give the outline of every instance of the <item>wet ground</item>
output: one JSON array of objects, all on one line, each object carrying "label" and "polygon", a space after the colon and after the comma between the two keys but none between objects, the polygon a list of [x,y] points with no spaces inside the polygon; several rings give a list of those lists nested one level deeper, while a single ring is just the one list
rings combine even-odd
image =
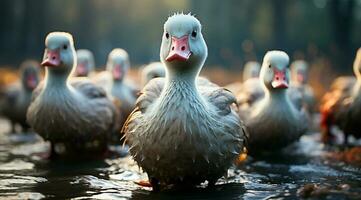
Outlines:
[{"label": "wet ground", "polygon": [[335,149],[331,150],[320,143],[318,134],[311,134],[303,136],[299,142],[288,149],[283,153],[275,155],[266,155],[256,159],[251,158],[243,165],[229,170],[228,180],[220,179],[214,189],[201,186],[192,190],[182,191],[173,191],[153,192],[148,188],[141,187],[133,182],[147,178],[128,156],[120,157],[121,153],[101,160],[83,161],[50,161],[45,158],[50,146],[34,134],[21,135],[15,134],[7,134],[9,127],[6,121],[0,119],[0,199],[87,199],[91,198],[96,199],[292,199],[304,197],[310,197],[314,199],[361,199],[361,168],[331,158]]}]

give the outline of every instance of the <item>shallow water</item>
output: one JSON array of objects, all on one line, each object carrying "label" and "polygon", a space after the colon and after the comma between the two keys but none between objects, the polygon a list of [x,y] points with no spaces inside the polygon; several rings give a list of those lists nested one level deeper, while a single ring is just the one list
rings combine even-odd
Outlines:
[{"label": "shallow water", "polygon": [[221,178],[215,187],[209,188],[202,186],[188,191],[173,191],[153,192],[148,188],[138,186],[134,181],[147,179],[129,156],[122,157],[118,154],[102,160],[80,161],[50,161],[45,158],[50,146],[34,134],[21,135],[5,134],[9,128],[6,121],[0,119],[0,199],[40,199],[44,198],[51,199],[87,199],[91,198],[98,199],[224,199],[294,199],[300,197],[297,191],[305,185],[310,183],[314,183],[323,189],[313,198],[342,199],[361,199],[361,169],[341,162],[329,159],[327,155],[331,153],[320,143],[318,134],[304,135],[299,142],[288,149],[283,153],[275,155],[266,155],[256,159],[249,158],[247,162],[241,166],[229,170],[227,180]]}]

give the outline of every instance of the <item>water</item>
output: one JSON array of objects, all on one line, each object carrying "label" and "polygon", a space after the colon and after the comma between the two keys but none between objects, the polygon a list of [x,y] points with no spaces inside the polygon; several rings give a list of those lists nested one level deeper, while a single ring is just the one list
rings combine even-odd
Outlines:
[{"label": "water", "polygon": [[211,188],[200,186],[194,189],[185,191],[173,191],[153,192],[148,188],[138,186],[134,181],[145,180],[146,176],[132,160],[129,156],[121,157],[121,154],[114,154],[102,160],[78,161],[50,161],[45,158],[50,146],[34,134],[20,135],[6,134],[9,127],[5,120],[0,120],[0,199],[89,199],[211,199],[294,199],[300,197],[299,190],[305,185],[315,184],[319,188],[314,192],[313,199],[361,199],[361,169],[357,167],[329,158],[332,151],[328,150],[320,143],[318,134],[312,134],[302,137],[301,141],[288,149],[285,153],[274,155],[266,155],[257,159],[249,159],[244,165],[229,170],[227,181],[221,178],[215,187]]}]

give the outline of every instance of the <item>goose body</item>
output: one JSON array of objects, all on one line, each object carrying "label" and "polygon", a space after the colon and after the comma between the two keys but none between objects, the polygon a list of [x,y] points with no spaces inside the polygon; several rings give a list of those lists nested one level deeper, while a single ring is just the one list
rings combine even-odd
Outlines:
[{"label": "goose body", "polygon": [[106,148],[107,140],[112,130],[115,123],[116,113],[112,102],[108,99],[104,90],[96,86],[89,80],[85,78],[69,78],[76,65],[75,53],[72,36],[68,33],[54,32],[48,35],[46,39],[46,48],[44,58],[42,65],[46,67],[45,81],[36,88],[33,95],[33,100],[27,112],[27,118],[29,123],[37,133],[47,140],[51,142],[53,146],[59,143],[66,147],[66,153],[73,151],[80,152],[103,152]]},{"label": "goose body", "polygon": [[167,74],[165,78],[157,78],[152,80],[146,85],[137,101],[136,108],[129,117],[123,128],[126,138],[130,145],[130,152],[136,161],[147,173],[150,180],[154,187],[157,183],[161,185],[179,185],[192,186],[207,180],[212,184],[220,177],[225,174],[237,156],[243,149],[246,138],[243,125],[236,113],[231,108],[231,104],[235,103],[235,98],[230,92],[213,84],[209,84],[204,80],[196,80],[207,55],[207,48],[201,33],[201,26],[198,20],[191,15],[177,14],[168,19],[164,26],[164,33],[161,48],[160,56],[167,69]]},{"label": "goose body", "polygon": [[8,87],[5,92],[5,98],[3,98],[1,104],[2,110],[2,114],[10,120],[12,124],[12,132],[15,132],[15,124],[20,124],[24,132],[29,126],[26,121],[26,113],[31,101],[32,93],[33,89],[37,86],[40,80],[40,72],[39,68],[40,64],[35,61],[26,61],[21,64],[20,70],[21,76],[21,84],[16,85]]},{"label": "goose body", "polygon": [[296,141],[307,129],[305,122],[307,119],[303,110],[299,111],[290,100],[286,92],[288,87],[289,75],[288,65],[289,59],[286,53],[279,51],[270,51],[265,55],[260,76],[260,80],[262,81],[264,90],[264,96],[259,100],[248,108],[248,115],[244,116],[240,115],[244,120],[250,134],[250,152],[273,151],[284,147]]}]

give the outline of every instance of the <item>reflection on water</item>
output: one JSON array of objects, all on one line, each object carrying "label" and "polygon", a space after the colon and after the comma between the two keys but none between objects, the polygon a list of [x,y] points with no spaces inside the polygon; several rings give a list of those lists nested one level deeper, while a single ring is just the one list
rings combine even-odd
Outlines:
[{"label": "reflection on water", "polygon": [[[153,192],[148,188],[139,187],[134,181],[147,179],[145,175],[129,156],[121,157],[122,153],[101,160],[81,161],[50,161],[45,159],[49,150],[49,144],[44,142],[36,134],[18,135],[5,134],[7,128],[1,128],[0,139],[0,198],[15,199],[33,199],[52,198],[63,199],[67,198],[80,199],[169,199],[273,199],[293,199],[297,197],[297,191],[305,185],[314,183],[320,190],[315,192],[317,197],[327,197],[331,199],[361,199],[361,169],[347,164],[328,159],[326,155],[329,154],[324,146],[319,142],[318,134],[305,135],[300,142],[290,147],[283,153],[276,155],[264,155],[256,160],[251,158],[245,165],[229,170],[227,179],[223,178],[219,180],[216,186],[209,188],[203,186],[185,191],[173,191]],[[5,121],[0,121],[0,127],[6,127]],[[112,147],[114,151],[120,147]]]}]

